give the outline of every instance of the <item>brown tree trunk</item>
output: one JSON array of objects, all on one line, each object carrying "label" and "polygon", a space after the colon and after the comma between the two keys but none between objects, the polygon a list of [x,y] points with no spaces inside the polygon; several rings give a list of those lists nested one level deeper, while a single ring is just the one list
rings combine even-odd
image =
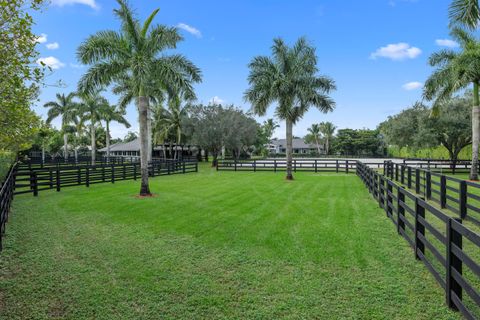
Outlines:
[{"label": "brown tree trunk", "polygon": [[141,181],[140,196],[147,196],[151,195],[149,187],[148,164],[148,144],[149,146],[148,137],[148,98],[144,96],[137,97],[137,105],[139,113],[140,140],[140,153],[141,175]]},{"label": "brown tree trunk", "polygon": [[472,161],[470,175],[470,180],[478,180],[478,159],[479,155],[480,123],[480,106],[477,105],[472,107]]},{"label": "brown tree trunk", "polygon": [[292,136],[292,131],[293,125],[292,121],[291,121],[287,119],[286,122],[286,138],[287,142],[286,151],[286,162],[287,160],[286,167],[286,179],[289,180],[293,180],[292,167],[292,146],[293,148],[292,141],[293,137]]}]

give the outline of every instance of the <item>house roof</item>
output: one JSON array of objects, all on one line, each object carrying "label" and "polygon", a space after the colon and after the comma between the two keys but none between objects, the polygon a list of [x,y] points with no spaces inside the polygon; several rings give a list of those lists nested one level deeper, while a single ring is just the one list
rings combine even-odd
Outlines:
[{"label": "house roof", "polygon": [[[110,146],[110,152],[114,152],[117,151],[121,152],[126,151],[140,151],[140,138],[136,138],[136,139],[129,142],[122,142],[116,143]],[[154,150],[163,150],[163,146],[156,146],[155,145]],[[106,147],[99,149],[99,152],[107,152],[107,151]],[[178,149],[180,150],[183,147],[179,145]],[[177,148],[175,145],[173,148]]]},{"label": "house roof", "polygon": [[[298,149],[310,149],[315,148],[317,147],[313,144],[309,144],[305,143],[303,139],[299,138],[293,138],[292,141],[293,148]],[[271,144],[279,147],[280,148],[286,148],[286,139],[277,139],[271,141]]]}]

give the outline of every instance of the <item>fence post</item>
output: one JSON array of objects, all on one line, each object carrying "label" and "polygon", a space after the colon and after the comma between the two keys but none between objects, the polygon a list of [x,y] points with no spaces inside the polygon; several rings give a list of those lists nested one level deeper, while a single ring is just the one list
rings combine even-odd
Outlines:
[{"label": "fence post", "polygon": [[31,172],[31,182],[33,189],[33,194],[36,198],[38,195],[38,186],[37,173],[35,172]]},{"label": "fence post", "polygon": [[405,230],[405,224],[403,220],[402,221],[401,216],[404,217],[405,215],[405,210],[403,206],[402,207],[402,203],[405,203],[405,195],[402,188],[398,187],[397,192],[397,230],[398,234],[401,234],[401,230]]},{"label": "fence post", "polygon": [[431,172],[429,171],[426,172],[425,185],[425,191],[426,195],[425,195],[427,200],[431,199]]},{"label": "fence post", "polygon": [[456,281],[452,273],[452,269],[453,269],[462,276],[462,262],[453,252],[452,247],[455,246],[462,250],[462,235],[455,230],[451,225],[456,222],[461,223],[461,219],[455,219],[451,218],[447,220],[447,232],[446,273],[446,302],[450,309],[458,310],[452,298],[452,292],[462,301],[462,288],[460,284]]},{"label": "fence post", "polygon": [[349,160],[346,160],[346,172],[348,175],[349,171]]},{"label": "fence post", "polygon": [[111,183],[114,183],[115,181],[115,169],[114,164],[111,164]]},{"label": "fence post", "polygon": [[460,181],[459,186],[459,207],[460,219],[465,219],[467,214],[467,186],[466,181]]},{"label": "fence post", "polygon": [[77,184],[80,185],[81,183],[81,171],[80,167],[78,167],[77,172]]},{"label": "fence post", "polygon": [[336,173],[340,172],[339,171],[339,161],[337,158],[336,163]]},{"label": "fence post", "polygon": [[[182,161],[182,169],[184,175],[186,171],[186,165],[185,161]],[[217,163],[218,165],[218,162]]]},{"label": "fence post", "polygon": [[237,161],[238,160],[234,159],[234,171],[237,171]]},{"label": "fence post", "polygon": [[49,188],[52,189],[53,189],[53,173],[51,167],[49,170]]},{"label": "fence post", "polygon": [[395,167],[395,180],[398,181],[399,179],[399,166],[396,162]]},{"label": "fence post", "polygon": [[419,257],[418,251],[420,251],[423,255],[425,252],[425,246],[424,244],[419,237],[418,234],[425,236],[425,226],[419,221],[419,217],[424,218],[425,218],[425,208],[420,204],[420,200],[417,198],[415,198],[415,213],[414,236],[414,242],[415,246],[414,248],[415,258],[420,261],[420,255]]},{"label": "fence post", "polygon": [[404,185],[405,181],[405,167],[403,164],[401,167],[401,173],[400,171],[401,177],[401,184]]},{"label": "fence post", "polygon": [[319,160],[315,159],[315,165],[314,163],[315,167],[315,173],[319,172],[318,171],[318,161]]},{"label": "fence post", "polygon": [[418,195],[420,192],[420,169],[416,168],[415,171],[415,190]]},{"label": "fence post", "polygon": [[133,163],[133,172],[134,180],[137,180],[137,167],[136,163]]},{"label": "fence post", "polygon": [[387,200],[386,209],[387,216],[391,217],[392,215],[392,210],[391,206],[393,206],[392,200],[393,200],[391,195],[393,191],[391,183],[387,180]]},{"label": "fence post", "polygon": [[58,166],[57,165],[56,172],[56,190],[58,193],[61,189],[60,172],[60,170]]},{"label": "fence post", "polygon": [[274,172],[278,171],[277,170],[277,163],[275,158],[274,160]]},{"label": "fence post", "polygon": [[384,208],[384,198],[385,200],[384,193],[384,180],[383,176],[379,175],[378,176],[378,181],[379,179],[378,188],[378,197],[379,207]]},{"label": "fence post", "polygon": [[255,169],[252,171],[256,172],[256,160],[254,159],[253,165],[253,169]]},{"label": "fence post", "polygon": [[446,176],[442,175],[440,178],[440,202],[441,208],[445,208],[446,206]]},{"label": "fence post", "polygon": [[293,160],[294,166],[294,172],[296,172],[296,159]]},{"label": "fence post", "polygon": [[409,166],[407,170],[408,170],[407,184],[409,189],[412,187],[412,168],[410,167]]}]

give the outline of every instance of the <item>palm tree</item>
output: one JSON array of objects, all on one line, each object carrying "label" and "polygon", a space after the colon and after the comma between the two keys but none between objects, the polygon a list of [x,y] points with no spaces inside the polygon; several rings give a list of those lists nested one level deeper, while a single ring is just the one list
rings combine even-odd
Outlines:
[{"label": "palm tree", "polygon": [[264,120],[263,126],[264,130],[269,141],[268,142],[269,144],[275,129],[279,128],[279,124],[272,118],[270,118],[265,121]]},{"label": "palm tree", "polygon": [[471,34],[459,28],[454,28],[451,33],[452,38],[460,44],[461,52],[445,49],[431,55],[429,59],[429,64],[436,69],[426,82],[424,88],[424,98],[429,101],[434,100],[433,109],[433,113],[436,113],[441,103],[446,101],[456,92],[473,85],[472,129],[472,161],[470,175],[470,180],[478,180],[478,158],[480,134],[480,99],[479,95],[480,73],[480,42]]},{"label": "palm tree", "polygon": [[154,10],[143,24],[135,17],[132,10],[127,4],[126,0],[117,0],[121,8],[114,10],[121,23],[121,31],[101,31],[89,37],[78,49],[77,56],[82,63],[92,65],[79,81],[79,88],[83,91],[91,91],[95,88],[106,86],[126,78],[131,79],[128,83],[130,89],[128,93],[130,100],[135,100],[139,114],[141,166],[141,182],[140,195],[146,196],[151,195],[148,180],[148,158],[149,128],[148,124],[149,114],[149,98],[158,88],[183,87],[194,95],[192,83],[201,81],[200,70],[191,62],[182,55],[160,55],[164,50],[176,48],[177,43],[182,40],[177,29],[159,25],[150,27],[159,9]]},{"label": "palm tree", "polygon": [[451,21],[451,25],[458,25],[466,27],[472,30],[477,28],[480,20],[480,6],[478,0],[453,0],[449,8],[449,16]]},{"label": "palm tree", "polygon": [[320,138],[320,126],[317,124],[312,124],[310,128],[307,129],[308,131],[311,135],[315,142],[317,147],[317,151],[320,156],[320,146],[319,142]]},{"label": "palm tree", "polygon": [[306,113],[310,106],[314,106],[324,113],[334,110],[335,103],[328,95],[335,87],[334,81],[327,77],[318,75],[317,59],[314,48],[308,44],[304,38],[299,38],[292,48],[288,47],[282,39],[275,39],[272,48],[272,57],[262,56],[255,57],[249,65],[250,71],[248,79],[250,87],[245,93],[245,100],[251,103],[253,112],[264,116],[270,104],[277,101],[276,115],[281,119],[286,121],[287,157],[287,180],[293,180],[292,169],[292,127]]},{"label": "palm tree", "polygon": [[321,122],[319,125],[320,132],[322,135],[325,141],[325,151],[327,155],[329,154],[330,150],[330,145],[333,138],[334,132],[335,134],[336,127],[333,123],[329,122]]},{"label": "palm tree", "polygon": [[107,105],[106,107],[101,109],[101,119],[105,121],[106,137],[107,162],[109,162],[110,156],[110,123],[113,121],[122,124],[127,128],[130,128],[130,124],[124,116],[125,112],[119,109],[114,105]]},{"label": "palm tree", "polygon": [[100,95],[100,90],[90,93],[85,93],[78,95],[81,99],[81,103],[78,104],[78,109],[85,117],[90,122],[91,148],[91,164],[94,165],[96,164],[96,131],[97,125],[101,125],[100,120],[101,120],[106,108],[108,108],[108,102],[105,98]]},{"label": "palm tree", "polygon": [[79,109],[79,104],[77,104],[74,114],[73,119],[74,137],[74,150],[75,162],[78,163],[78,149],[80,145],[81,138],[85,131],[85,127],[86,117],[83,111]]},{"label": "palm tree", "polygon": [[68,136],[67,127],[71,122],[73,118],[75,111],[75,103],[73,100],[75,96],[75,93],[69,93],[68,95],[62,94],[56,94],[57,101],[51,101],[44,104],[44,107],[49,108],[47,118],[47,124],[50,124],[52,120],[58,117],[61,117],[61,130],[63,131],[64,147],[64,160],[67,161],[68,157]]}]

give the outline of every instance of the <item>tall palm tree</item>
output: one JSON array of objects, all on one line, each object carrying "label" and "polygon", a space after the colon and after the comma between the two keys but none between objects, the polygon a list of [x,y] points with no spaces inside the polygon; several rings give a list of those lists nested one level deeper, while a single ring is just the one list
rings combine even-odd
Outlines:
[{"label": "tall palm tree", "polygon": [[80,142],[81,138],[85,131],[85,123],[87,119],[86,120],[85,114],[81,111],[83,110],[79,110],[78,105],[77,105],[73,119],[74,135],[74,148],[75,162],[78,163],[78,149],[80,145]]},{"label": "tall palm tree", "polygon": [[83,113],[86,119],[88,119],[90,127],[91,149],[91,164],[94,165],[96,164],[96,132],[97,126],[101,125],[102,116],[105,112],[105,109],[109,106],[108,102],[104,97],[100,95],[101,90],[96,90],[95,92],[89,93],[84,93],[79,95],[81,101],[78,105],[79,112]]},{"label": "tall palm tree", "polygon": [[425,83],[423,96],[429,101],[434,100],[433,107],[433,113],[437,112],[441,103],[446,101],[457,91],[473,86],[472,128],[472,161],[470,175],[470,180],[478,180],[478,157],[480,137],[480,98],[479,94],[480,74],[480,42],[471,34],[466,31],[459,28],[454,28],[451,32],[451,37],[460,44],[461,52],[445,49],[431,55],[429,59],[429,64],[436,69]]},{"label": "tall palm tree", "polygon": [[310,106],[314,106],[324,113],[334,110],[335,103],[328,95],[335,87],[334,81],[327,77],[318,75],[317,59],[314,47],[310,46],[304,38],[299,38],[293,47],[288,47],[283,40],[278,38],[274,40],[272,48],[272,57],[262,56],[255,57],[249,65],[250,71],[248,79],[250,86],[244,94],[245,100],[251,103],[253,112],[264,116],[270,104],[277,101],[276,115],[281,119],[286,121],[287,157],[287,180],[293,180],[292,169],[292,127],[306,113]]},{"label": "tall palm tree", "polygon": [[130,128],[130,124],[124,116],[125,112],[119,109],[114,105],[107,105],[106,107],[101,109],[101,120],[105,121],[106,140],[107,158],[107,162],[109,162],[110,156],[110,122],[114,121],[123,125],[127,128]]},{"label": "tall palm tree", "polygon": [[78,49],[77,56],[80,61],[91,66],[81,79],[78,86],[83,91],[89,91],[97,87],[107,86],[122,79],[129,78],[130,90],[129,94],[130,100],[135,100],[139,114],[141,166],[141,182],[140,195],[146,196],[151,195],[148,180],[148,156],[149,130],[148,126],[149,98],[158,88],[167,88],[171,85],[178,87],[184,87],[194,95],[192,83],[201,81],[200,70],[191,62],[182,55],[161,55],[162,51],[176,48],[177,43],[182,40],[177,29],[159,25],[151,26],[152,22],[159,10],[155,9],[143,24],[135,17],[132,10],[127,4],[126,0],[117,0],[121,8],[114,10],[121,23],[121,31],[101,31],[85,40]]},{"label": "tall palm tree", "polygon": [[480,20],[480,6],[478,0],[453,0],[449,8],[449,16],[451,21],[451,25],[459,25],[465,27],[472,30],[477,28]]},{"label": "tall palm tree", "polygon": [[313,124],[306,130],[310,133],[316,144],[318,154],[320,155],[320,134],[321,134],[320,130],[320,126],[317,124]]},{"label": "tall palm tree", "polygon": [[63,131],[64,147],[64,158],[66,162],[68,158],[68,136],[67,127],[71,122],[73,118],[75,111],[76,106],[74,101],[75,93],[66,94],[56,94],[57,101],[51,101],[44,104],[44,107],[49,108],[47,116],[47,124],[50,124],[52,120],[58,117],[61,117],[61,130]]},{"label": "tall palm tree", "polygon": [[330,150],[331,141],[332,141],[334,133],[335,133],[336,127],[333,123],[329,122],[321,122],[319,125],[320,132],[322,135],[324,139],[325,143],[325,151],[327,155],[329,154]]}]

